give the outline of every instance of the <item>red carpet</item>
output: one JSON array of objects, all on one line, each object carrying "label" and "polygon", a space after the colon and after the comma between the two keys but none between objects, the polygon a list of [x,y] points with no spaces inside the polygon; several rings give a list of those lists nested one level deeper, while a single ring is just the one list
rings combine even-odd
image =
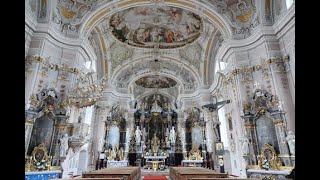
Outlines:
[{"label": "red carpet", "polygon": [[143,177],[145,178],[142,180],[167,180],[166,176],[154,176],[148,175]]}]

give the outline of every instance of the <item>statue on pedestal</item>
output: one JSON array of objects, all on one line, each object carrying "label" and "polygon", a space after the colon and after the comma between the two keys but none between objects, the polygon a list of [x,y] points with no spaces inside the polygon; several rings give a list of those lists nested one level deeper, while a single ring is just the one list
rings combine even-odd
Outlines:
[{"label": "statue on pedestal", "polygon": [[146,138],[147,134],[145,127],[144,127],[142,131],[142,141],[145,142],[146,142]]},{"label": "statue on pedestal", "polygon": [[69,138],[67,133],[66,132],[62,138],[60,138],[60,157],[65,157],[67,153],[68,148]]},{"label": "statue on pedestal", "polygon": [[160,142],[160,141],[156,135],[156,133],[154,133],[154,136],[151,143],[152,143],[152,145],[153,153],[157,153],[158,151],[159,146]]},{"label": "statue on pedestal", "polygon": [[98,147],[98,151],[103,151],[104,149],[103,150],[104,144],[105,142],[103,138],[100,138],[99,141]]},{"label": "statue on pedestal", "polygon": [[172,128],[170,131],[170,140],[172,144],[174,144],[176,139],[175,135],[175,133],[176,135],[175,130],[173,125]]},{"label": "statue on pedestal", "polygon": [[121,147],[118,153],[119,159],[120,161],[124,160],[124,152],[123,147]]},{"label": "statue on pedestal", "polygon": [[141,136],[142,134],[139,128],[139,127],[138,125],[135,132],[135,136],[136,144],[140,144],[141,140]]},{"label": "statue on pedestal", "polygon": [[242,147],[243,155],[248,155],[249,153],[249,140],[245,135],[244,138],[240,141],[242,141]]}]

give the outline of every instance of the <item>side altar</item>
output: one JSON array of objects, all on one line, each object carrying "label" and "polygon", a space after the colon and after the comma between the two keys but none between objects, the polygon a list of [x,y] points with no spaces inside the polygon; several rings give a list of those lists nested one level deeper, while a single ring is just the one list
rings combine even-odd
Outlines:
[{"label": "side altar", "polygon": [[31,156],[26,158],[27,161],[25,167],[25,180],[43,180],[56,179],[60,178],[62,171],[60,170],[60,166],[56,167],[57,166],[51,166],[51,162],[52,158],[51,156],[48,156],[48,152],[44,144],[42,143],[33,149]]},{"label": "side altar", "polygon": [[241,116],[244,121],[244,128],[245,132],[242,140],[242,146],[243,158],[245,159],[247,166],[247,174],[248,178],[258,178],[264,180],[287,180],[287,177],[295,167],[295,136],[291,130],[287,129],[286,123],[287,119],[283,110],[282,105],[283,102],[279,100],[278,96],[273,95],[262,89],[256,88],[254,91],[252,96],[249,101],[243,104],[243,116]]},{"label": "side altar", "polygon": [[203,163],[203,156],[202,158],[201,153],[199,149],[194,146],[193,146],[188,155],[188,157],[187,157],[183,160],[182,161],[182,166],[201,167]]}]

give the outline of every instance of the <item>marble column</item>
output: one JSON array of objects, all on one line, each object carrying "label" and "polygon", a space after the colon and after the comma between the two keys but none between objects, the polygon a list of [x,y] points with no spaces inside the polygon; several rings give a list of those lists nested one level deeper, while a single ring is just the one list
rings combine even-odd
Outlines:
[{"label": "marble column", "polygon": [[29,145],[32,132],[34,124],[35,121],[38,114],[37,112],[33,111],[26,111],[25,129],[25,155],[27,155],[27,153]]},{"label": "marble column", "polygon": [[259,147],[257,138],[256,127],[252,120],[246,119],[244,124],[245,128],[245,134],[249,141],[248,146],[249,144],[248,150],[249,148],[249,152],[248,154],[244,154],[244,159],[246,159],[247,163],[247,165],[253,165],[257,164],[257,159],[256,155],[257,155],[260,153],[258,152],[261,147]]},{"label": "marble column", "polygon": [[290,159],[289,150],[289,148],[286,140],[286,136],[284,124],[282,117],[284,117],[283,112],[275,112],[277,113],[272,113],[273,118],[274,116],[273,122],[275,127],[279,149],[279,153],[278,157],[281,158],[282,162],[284,162],[285,166],[292,166],[293,164]]},{"label": "marble column", "polygon": [[61,115],[57,115],[54,117],[54,121],[53,134],[51,140],[51,146],[49,150],[49,155],[53,157],[52,161],[52,165],[55,166],[60,166],[63,161],[64,161],[65,157],[60,157],[60,145],[59,140],[66,132],[66,121],[68,117],[69,116]]},{"label": "marble column", "polygon": [[130,141],[133,136],[134,129],[135,125],[134,116],[134,110],[129,110],[127,114],[126,123],[127,127],[126,130],[126,138],[125,153],[125,157],[129,158],[128,157],[128,155],[130,148]]},{"label": "marble column", "polygon": [[218,167],[219,166],[217,160],[218,160],[216,156],[214,148],[214,144],[219,141],[220,137],[218,129],[220,124],[219,120],[218,119],[218,112],[216,111],[205,110],[205,115],[206,127],[205,125],[206,131],[205,129],[206,135],[206,142],[207,150],[209,154],[209,158],[211,155],[211,159],[212,157],[214,167]]},{"label": "marble column", "polygon": [[287,129],[293,132],[295,132],[295,114],[294,101],[293,101],[289,86],[288,77],[291,73],[290,66],[288,61],[288,57],[283,57],[285,58],[279,58],[271,59],[270,65],[271,69],[273,84],[274,82],[275,93],[279,98],[279,100],[281,104],[281,110],[285,112],[285,116],[283,117],[284,121],[285,124],[284,124]]}]

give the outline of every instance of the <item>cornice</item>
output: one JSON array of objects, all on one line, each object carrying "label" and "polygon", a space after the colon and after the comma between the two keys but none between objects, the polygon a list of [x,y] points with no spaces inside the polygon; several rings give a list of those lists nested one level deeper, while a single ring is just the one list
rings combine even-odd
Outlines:
[{"label": "cornice", "polygon": [[75,47],[80,48],[87,57],[92,60],[96,60],[97,58],[95,54],[93,49],[87,40],[82,38],[78,39],[69,38],[64,36],[59,32],[58,32],[56,28],[52,27],[52,24],[45,24],[39,23],[37,26],[35,31],[33,32],[36,34],[41,34],[48,35],[49,39],[48,37],[47,39],[54,44],[58,43],[60,47],[67,48],[73,48]]},{"label": "cornice", "polygon": [[208,90],[213,94],[215,90],[216,90],[221,86],[222,82],[223,79],[222,74],[221,72],[217,72],[216,74],[215,72],[214,79],[214,80],[212,84]]},{"label": "cornice", "polygon": [[31,11],[27,10],[25,12],[25,25],[27,26],[34,31],[36,27],[38,24],[36,20],[35,21],[35,16],[33,15]]},{"label": "cornice", "polygon": [[216,59],[219,60],[225,61],[230,54],[231,53],[233,53],[234,49],[236,49],[243,48],[240,50],[245,50],[250,49],[257,46],[262,42],[260,41],[266,39],[266,37],[274,36],[275,38],[275,34],[273,28],[270,26],[261,26],[260,28],[256,29],[251,36],[245,39],[241,40],[226,40],[218,51],[217,54]]},{"label": "cornice", "polygon": [[256,29],[251,36],[245,39],[241,40],[234,40],[230,39],[226,40],[218,51],[217,54],[216,59],[224,61],[229,55],[233,53],[233,49],[238,48],[243,48],[242,50],[250,49],[254,46],[260,45],[259,44],[259,40],[264,39],[267,37],[273,36],[277,38],[281,37],[284,34],[295,25],[295,5],[293,4],[289,10],[279,19],[277,20],[273,26],[262,26],[261,24],[260,28]]},{"label": "cornice", "polygon": [[293,27],[295,26],[295,2],[278,20],[274,23],[273,28],[275,32],[275,35],[276,33],[278,38],[279,38],[287,32]]}]

